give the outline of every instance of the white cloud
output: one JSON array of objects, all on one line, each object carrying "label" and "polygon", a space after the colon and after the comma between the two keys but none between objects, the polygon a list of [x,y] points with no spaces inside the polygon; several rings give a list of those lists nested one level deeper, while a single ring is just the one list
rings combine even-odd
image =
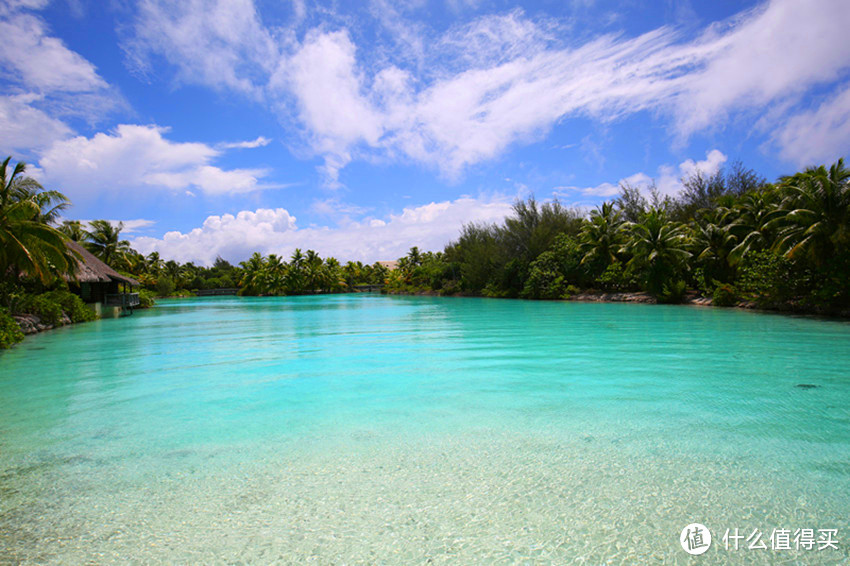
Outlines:
[{"label": "white cloud", "polygon": [[719,171],[727,160],[727,156],[717,149],[707,152],[705,160],[696,161],[689,159],[682,162],[676,167],[668,165],[663,165],[658,168],[657,174],[654,178],[642,171],[623,178],[615,183],[606,182],[593,187],[558,187],[554,190],[556,194],[566,197],[571,198],[578,194],[593,200],[599,199],[608,200],[619,195],[622,184],[637,188],[646,196],[650,196],[650,192],[653,187],[662,195],[676,197],[683,188],[682,180],[698,172],[708,176],[713,175]]},{"label": "white cloud", "polygon": [[238,142],[226,142],[218,144],[217,147],[223,149],[250,149],[267,146],[273,140],[260,136],[254,140]]},{"label": "white cloud", "polygon": [[43,149],[55,141],[72,135],[72,130],[62,119],[69,117],[82,118],[92,123],[124,104],[121,96],[98,74],[94,65],[79,54],[67,48],[61,40],[50,35],[48,27],[42,18],[24,10],[45,8],[47,2],[29,0],[6,3],[0,6],[0,30],[0,70],[5,82],[5,95],[0,97],[0,148],[5,152],[15,151],[25,154]]},{"label": "white cloud", "polygon": [[[561,29],[569,23],[528,17],[520,11],[484,16],[457,26],[441,35],[402,18],[403,9],[390,8],[381,0],[372,1],[374,15],[390,33],[393,50],[382,43],[360,50],[353,39],[361,36],[329,24],[309,30],[299,42],[292,31],[264,26],[254,2],[243,0],[225,6],[224,0],[195,0],[167,10],[160,0],[143,0],[129,53],[141,62],[157,55],[170,60],[183,80],[241,92],[269,102],[288,125],[294,117],[310,150],[325,159],[323,170],[329,187],[339,186],[339,171],[355,158],[411,160],[434,167],[451,179],[460,175],[470,166],[496,157],[513,145],[540,139],[555,125],[579,116],[609,122],[646,110],[671,119],[670,129],[682,140],[696,132],[726,125],[731,117],[745,113],[764,118],[758,126],[770,132],[785,120],[805,92],[845,76],[850,66],[850,43],[844,40],[850,17],[850,3],[845,0],[773,0],[689,38],[677,28],[661,27],[635,37],[607,35],[579,44]],[[354,31],[355,20],[338,18]]]},{"label": "white cloud", "polygon": [[45,8],[50,2],[50,0],[5,0],[4,4],[0,4],[0,14],[13,13],[22,8],[36,10]]},{"label": "white cloud", "polygon": [[260,181],[269,171],[256,169],[238,169],[224,170],[209,163],[220,155],[220,151],[202,143],[182,143],[169,141],[163,136],[169,129],[156,126],[119,125],[112,134],[99,133],[90,138],[81,136],[55,143],[43,153],[39,164],[47,181],[62,187],[71,194],[89,194],[126,188],[147,187],[180,190],[195,188],[211,194],[238,193],[277,187]]},{"label": "white cloud", "polygon": [[511,212],[511,204],[504,198],[477,198],[463,197],[456,200],[405,208],[400,214],[394,214],[384,218],[366,218],[358,222],[350,222],[335,228],[325,227],[298,228],[292,215],[283,208],[240,212],[236,215],[211,216],[199,227],[187,233],[169,232],[161,238],[140,237],[131,242],[134,248],[146,254],[156,250],[165,258],[209,264],[219,255],[231,261],[242,261],[256,250],[264,254],[275,253],[287,256],[297,247],[315,250],[324,257],[333,256],[342,261],[355,260],[370,262],[401,257],[414,244],[424,250],[441,250],[448,242],[457,237],[463,224],[470,222],[498,222]]},{"label": "white cloud", "polygon": [[740,109],[755,109],[800,95],[815,85],[834,80],[850,67],[850,43],[847,39],[847,30],[850,23],[850,3],[845,0],[820,0],[816,2],[793,0],[773,0],[738,18],[736,22],[715,24],[692,47],[705,53],[702,67],[687,77],[686,87],[677,99],[676,125],[681,133],[686,134],[726,122],[726,115]]},{"label": "white cloud", "polygon": [[59,139],[65,138],[72,134],[71,129],[63,122],[51,117],[43,111],[31,105],[42,97],[32,94],[0,96],[0,153],[7,154],[43,149]]},{"label": "white cloud", "polygon": [[660,28],[631,39],[608,35],[576,47],[559,47],[550,30],[551,22],[533,22],[517,11],[501,16],[486,16],[448,33],[434,49],[451,63],[431,81],[390,64],[370,75],[346,32],[313,32],[291,63],[301,72],[292,90],[300,105],[300,121],[306,126],[314,151],[325,156],[334,181],[338,170],[359,153],[376,149],[433,165],[450,177],[457,177],[466,167],[496,157],[513,144],[541,138],[558,120],[585,115],[607,122],[643,110],[657,110],[675,117],[674,130],[684,137],[721,121],[732,112],[783,103],[814,86],[835,78],[850,66],[850,43],[842,41],[850,15],[850,2],[829,0],[815,8],[790,0],[778,0],[727,23],[715,25],[695,40],[685,43],[674,29]]},{"label": "white cloud", "polygon": [[326,156],[325,172],[331,185],[336,182],[339,169],[343,167],[350,161],[352,147],[362,143],[375,147],[384,129],[381,115],[364,96],[363,78],[356,68],[355,47],[346,32],[339,31],[331,33],[310,33],[301,47],[272,80],[272,84],[291,89],[297,100],[300,117],[307,127],[312,145],[317,152]]},{"label": "white cloud", "polygon": [[87,92],[106,88],[107,84],[98,74],[93,64],[78,54],[70,50],[57,38],[48,35],[45,24],[41,18],[28,14],[16,14],[9,19],[0,22],[0,36],[3,40],[0,44],[0,66],[23,84],[26,89],[41,92]]},{"label": "white cloud", "polygon": [[706,159],[695,162],[693,159],[689,159],[679,164],[679,170],[682,177],[687,177],[697,172],[701,172],[710,176],[720,170],[724,163],[728,160],[727,156],[717,149],[714,149],[706,153]]},{"label": "white cloud", "polygon": [[844,90],[822,103],[818,108],[798,114],[789,119],[783,127],[776,132],[774,140],[778,145],[783,156],[800,167],[824,163],[830,163],[850,153],[850,86],[845,85]]},{"label": "white cloud", "polygon": [[[130,219],[126,220],[106,220],[113,226],[118,227],[120,223],[124,225],[120,234],[122,238],[151,227],[156,224],[156,221],[145,219]],[[89,229],[91,220],[79,220],[85,229]]]},{"label": "white cloud", "polygon": [[259,14],[252,0],[187,0],[177,3],[164,0],[141,0],[134,28],[135,35],[125,46],[125,52],[132,67],[143,74],[152,73],[156,63],[150,59],[152,53],[162,56],[178,69],[178,76],[183,81],[230,89],[258,98],[262,98],[262,89],[258,87],[273,69],[279,57],[277,45],[270,32],[260,21]]}]

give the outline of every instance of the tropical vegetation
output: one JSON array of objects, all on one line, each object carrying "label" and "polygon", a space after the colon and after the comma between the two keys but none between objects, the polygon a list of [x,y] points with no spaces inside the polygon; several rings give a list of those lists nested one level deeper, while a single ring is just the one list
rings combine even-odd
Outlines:
[{"label": "tropical vegetation", "polygon": [[842,159],[830,166],[812,167],[771,184],[739,163],[708,177],[699,171],[684,180],[681,194],[666,197],[651,189],[648,197],[636,188],[623,183],[618,197],[585,215],[558,202],[537,203],[533,198],[515,203],[513,212],[502,224],[464,226],[458,239],[438,253],[422,253],[415,248],[388,277],[388,290],[399,292],[425,292],[539,299],[562,299],[582,291],[647,293],[661,302],[679,302],[689,295],[711,297],[718,307],[746,303],[764,307],[828,313],[847,313],[850,306],[850,172]]},{"label": "tropical vegetation", "polygon": [[143,256],[120,236],[125,226],[104,220],[82,221],[59,218],[71,203],[61,192],[46,189],[26,174],[26,164],[0,163],[0,347],[6,347],[22,338],[12,315],[30,312],[54,324],[90,320],[94,315],[67,287],[73,281],[76,258],[64,242],[75,240],[104,262],[139,281],[142,306],[151,306],[156,296],[182,296],[209,289],[236,289],[240,295],[275,295],[345,292],[359,285],[383,285],[387,292],[456,294],[537,299],[565,299],[581,292],[643,292],[662,302],[679,302],[689,296],[710,297],[717,307],[748,303],[761,307],[844,314],[850,313],[850,172],[842,159],[829,166],[812,167],[770,183],[739,163],[709,176],[698,171],[684,180],[679,195],[662,195],[653,188],[647,193],[624,183],[617,197],[587,213],[555,201],[519,200],[501,224],[465,224],[457,239],[436,253],[413,247],[390,271],[383,265],[323,258],[314,251],[297,249],[289,256],[255,254],[235,266],[219,256],[211,267],[166,260],[156,252]]}]

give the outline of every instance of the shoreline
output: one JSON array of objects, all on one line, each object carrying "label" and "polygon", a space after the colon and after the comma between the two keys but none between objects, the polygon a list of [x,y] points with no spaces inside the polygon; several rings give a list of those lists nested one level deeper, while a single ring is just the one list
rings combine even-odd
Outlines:
[{"label": "shoreline", "polygon": [[[646,292],[600,292],[584,291],[563,299],[529,299],[518,297],[493,297],[498,299],[548,302],[621,303],[631,303],[652,305],[665,304],[676,306],[689,306],[708,307],[720,309],[738,309],[766,313],[803,316],[813,316],[845,320],[850,319],[850,310],[838,311],[820,311],[791,304],[768,306],[760,306],[751,301],[738,301],[735,305],[725,306],[715,306],[711,297],[705,297],[695,293],[687,294],[680,303],[659,303],[657,298]],[[488,298],[481,295],[469,295],[461,293],[446,295],[433,291],[424,290],[415,292],[395,291],[386,291],[381,294],[396,295],[445,297]]]}]

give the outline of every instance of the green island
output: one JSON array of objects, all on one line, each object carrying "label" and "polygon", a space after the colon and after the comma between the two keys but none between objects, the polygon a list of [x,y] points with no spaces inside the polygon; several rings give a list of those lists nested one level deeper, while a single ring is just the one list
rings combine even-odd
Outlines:
[{"label": "green island", "polygon": [[416,247],[397,261],[368,263],[322,258],[315,251],[295,249],[290,258],[256,253],[236,266],[220,258],[210,267],[161,259],[156,251],[144,257],[121,238],[122,225],[98,219],[86,225],[74,220],[57,221],[71,203],[59,190],[47,190],[26,174],[26,164],[6,158],[0,167],[0,241],[3,245],[0,255],[0,347],[7,348],[24,337],[12,315],[34,315],[49,326],[93,320],[99,313],[85,308],[77,279],[82,259],[76,243],[140,287],[137,307],[151,307],[155,297],[184,297],[211,290],[229,290],[244,296],[272,296],[349,292],[361,286],[378,286],[387,293],[481,296],[494,298],[616,300],[668,303],[697,302],[722,307],[739,305],[796,312],[848,316],[850,297],[850,172],[842,159],[831,165],[814,166],[771,183],[739,162],[710,176],[697,171],[681,181],[684,188],[675,199],[652,190],[649,198],[627,183],[621,183],[619,196],[587,214],[554,201],[519,200],[500,225],[465,224],[458,238],[440,251],[421,251]]}]

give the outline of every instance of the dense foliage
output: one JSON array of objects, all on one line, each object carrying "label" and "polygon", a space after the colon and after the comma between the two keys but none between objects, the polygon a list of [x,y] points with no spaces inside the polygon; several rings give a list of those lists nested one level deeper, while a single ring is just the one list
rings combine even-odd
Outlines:
[{"label": "dense foliage", "polygon": [[172,260],[164,261],[156,251],[146,256],[132,249],[127,241],[119,239],[123,224],[114,225],[100,219],[89,223],[88,230],[78,221],[65,221],[59,229],[68,237],[79,242],[106,263],[138,280],[143,288],[140,297],[142,307],[152,304],[153,297],[190,296],[199,291],[215,289],[237,289],[240,295],[273,295],[338,292],[363,284],[383,284],[388,270],[379,264],[365,265],[360,262],[349,262],[342,266],[335,258],[322,259],[313,249],[304,253],[297,248],[288,261],[275,254],[266,256],[256,253],[236,267],[219,256],[211,267],[198,266],[191,262],[181,264]]},{"label": "dense foliage", "polygon": [[790,308],[818,312],[841,312],[850,307],[850,172],[841,160],[831,166],[813,167],[772,184],[738,163],[709,177],[699,172],[683,180],[684,189],[677,197],[662,196],[652,189],[648,198],[633,186],[622,185],[619,197],[598,207],[587,217],[556,202],[541,204],[532,199],[515,203],[513,214],[498,225],[466,224],[459,238],[440,253],[422,253],[414,247],[389,277],[389,289],[404,292],[432,292],[543,299],[562,299],[582,290],[651,292],[660,302],[680,302],[689,292],[711,297],[718,306],[731,306],[743,300],[765,307]]},{"label": "dense foliage", "polygon": [[4,280],[16,279],[24,274],[43,283],[48,283],[68,271],[72,265],[72,257],[65,246],[62,234],[51,225],[58,215],[69,203],[60,192],[46,190],[34,179],[24,176],[26,165],[21,161],[9,172],[10,156],[0,164],[0,273]]},{"label": "dense foliage", "polygon": [[59,215],[70,203],[60,192],[45,189],[26,175],[23,162],[10,169],[10,157],[0,164],[0,347],[6,347],[21,338],[11,313],[37,313],[47,324],[61,324],[65,316],[73,322],[91,320],[95,314],[67,289],[76,259],[64,241],[75,240],[105,262],[141,282],[141,306],[152,306],[155,296],[182,296],[209,289],[237,289],[242,296],[342,292],[359,285],[385,284],[390,292],[457,294],[561,300],[583,291],[644,291],[663,302],[677,302],[695,292],[711,298],[716,306],[731,306],[745,300],[763,307],[846,314],[850,305],[850,172],[841,160],[830,166],[812,167],[771,184],[739,163],[708,177],[698,171],[683,181],[683,191],[673,198],[651,190],[648,195],[625,183],[618,197],[586,215],[557,201],[540,203],[533,199],[515,202],[513,213],[500,224],[468,224],[443,252],[423,252],[414,246],[392,272],[380,264],[345,263],[296,249],[288,261],[277,255],[254,254],[236,267],[220,257],[209,267],[163,260],[156,252],[144,256],[120,238],[124,226],[99,219],[86,224],[68,219],[56,228]]},{"label": "dense foliage", "polygon": [[383,283],[387,270],[378,263],[371,266],[356,262],[349,262],[343,266],[334,258],[322,259],[314,250],[308,250],[305,255],[300,249],[295,249],[288,263],[275,253],[265,257],[255,252],[248,260],[241,263],[240,294],[247,295],[275,295],[298,294],[318,292],[339,292],[355,285]]},{"label": "dense foliage", "polygon": [[0,349],[4,349],[8,348],[16,343],[21,341],[24,337],[17,322],[12,318],[8,311],[4,308],[0,306]]},{"label": "dense foliage", "polygon": [[95,319],[95,313],[83,304],[80,298],[67,291],[67,280],[73,278],[76,259],[73,253],[66,247],[64,234],[54,226],[60,213],[70,202],[59,191],[45,190],[35,179],[25,176],[26,166],[22,161],[10,169],[10,156],[0,164],[0,305],[0,348],[6,348],[23,338],[19,326],[10,314],[37,314],[43,324],[61,325],[66,317],[73,322]]}]

